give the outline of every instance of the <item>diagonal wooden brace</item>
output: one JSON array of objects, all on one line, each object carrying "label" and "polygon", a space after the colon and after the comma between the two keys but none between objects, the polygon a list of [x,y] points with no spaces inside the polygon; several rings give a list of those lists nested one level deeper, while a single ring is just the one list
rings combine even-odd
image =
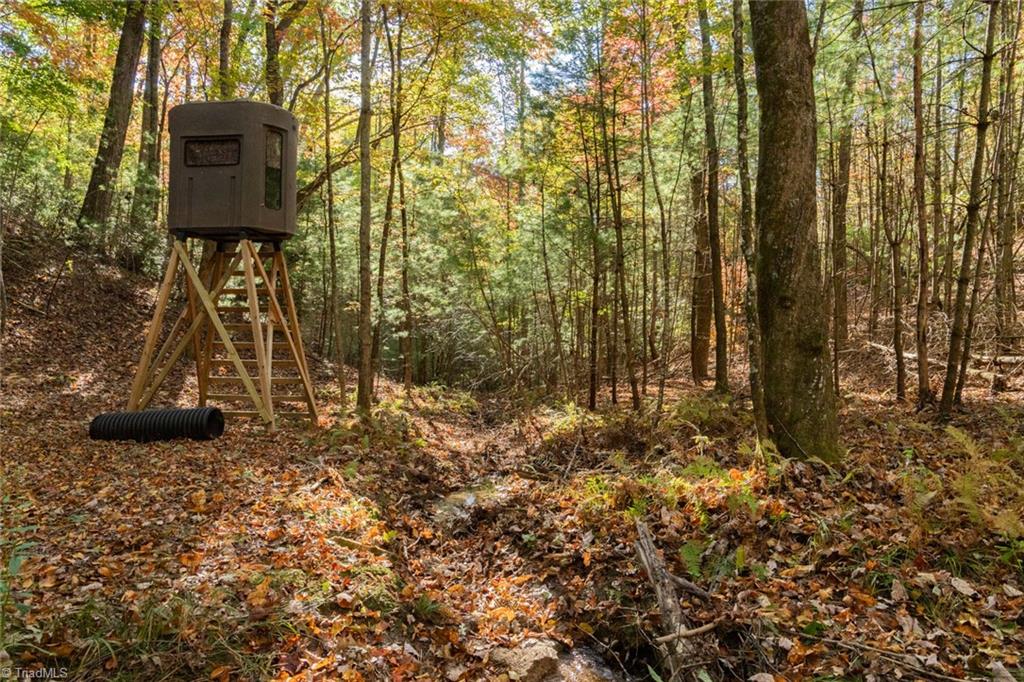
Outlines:
[{"label": "diagonal wooden brace", "polygon": [[[196,338],[197,333],[208,316],[204,309],[194,316],[189,327],[164,362],[152,364],[154,368],[160,367],[151,385],[139,401],[137,409],[143,409],[148,406],[157,391],[174,365],[181,356],[190,341]],[[215,300],[231,276],[225,274],[217,284],[211,296],[211,300]]]},{"label": "diagonal wooden brace", "polygon": [[267,408],[244,366],[232,341],[218,314],[212,299],[188,258],[183,245],[175,240],[174,247],[179,253],[179,257],[187,275],[206,311],[207,316],[222,342],[228,355],[246,390],[264,421],[269,424],[273,424],[273,417]]},{"label": "diagonal wooden brace", "polygon": [[[268,317],[274,318],[279,325],[298,368],[313,421],[317,420],[317,412],[312,385],[305,362],[305,355],[292,333],[298,334],[298,329],[287,324],[284,313],[277,299],[275,290],[271,287],[268,293],[270,308]],[[248,246],[252,261],[262,279],[266,282],[270,282],[261,260],[251,242],[245,242]],[[282,276],[282,283],[287,287],[286,272],[285,268],[277,268]]]}]

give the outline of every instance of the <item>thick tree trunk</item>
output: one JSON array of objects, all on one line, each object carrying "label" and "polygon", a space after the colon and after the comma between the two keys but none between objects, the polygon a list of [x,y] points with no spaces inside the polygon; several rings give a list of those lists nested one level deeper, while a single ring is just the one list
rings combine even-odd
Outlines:
[{"label": "thick tree trunk", "polygon": [[359,125],[360,177],[359,270],[359,352],[357,406],[364,416],[368,416],[372,401],[373,383],[372,348],[371,271],[370,267],[371,215],[371,166],[370,143],[371,107],[370,91],[371,87],[371,0],[361,0],[360,14],[361,36],[360,67],[360,108]]},{"label": "thick tree trunk", "polygon": [[714,310],[716,371],[715,376],[715,391],[728,392],[728,367],[727,348],[728,338],[726,325],[721,243],[718,212],[719,206],[719,186],[718,181],[719,153],[715,123],[715,112],[709,18],[707,12],[706,0],[700,0],[698,7],[702,46],[703,79],[702,84],[707,156],[707,212]]},{"label": "thick tree trunk", "polygon": [[708,359],[710,347],[710,331],[712,315],[712,296],[711,271],[707,217],[705,209],[704,180],[703,171],[697,171],[691,177],[691,196],[694,219],[694,257],[690,328],[691,362],[691,369],[694,382],[700,384],[708,377]]},{"label": "thick tree trunk", "polygon": [[125,137],[130,117],[136,74],[143,41],[147,0],[138,0],[127,4],[125,16],[122,25],[103,127],[87,190],[78,218],[78,226],[102,225],[108,221],[112,207],[114,190],[123,153]]},{"label": "thick tree trunk", "polygon": [[929,376],[928,353],[928,333],[929,257],[927,212],[925,200],[925,178],[924,109],[922,91],[923,67],[923,42],[922,27],[924,15],[924,3],[919,3],[915,10],[915,19],[913,43],[913,96],[915,139],[914,150],[914,192],[918,237],[918,291],[915,332],[916,350],[919,360],[917,364],[918,395],[917,405],[920,410],[933,399]]},{"label": "thick tree trunk", "polygon": [[957,283],[945,377],[940,404],[940,414],[947,419],[951,414],[954,401],[958,372],[963,346],[967,296],[971,278],[972,261],[982,199],[982,174],[984,169],[985,139],[989,122],[989,107],[992,65],[995,56],[994,47],[998,0],[991,0],[989,4],[989,15],[980,89],[975,151],[969,191],[963,251]]},{"label": "thick tree trunk", "polygon": [[749,377],[755,426],[759,440],[769,439],[769,432],[765,413],[764,394],[762,383],[763,363],[761,349],[760,323],[757,315],[756,257],[754,246],[751,185],[748,160],[747,137],[748,133],[747,114],[747,96],[745,76],[743,38],[743,15],[742,0],[733,0],[732,8],[733,26],[733,54],[734,76],[737,98],[737,160],[739,173],[741,200],[739,229],[746,268],[746,285],[744,303],[747,327],[747,346],[749,362]]},{"label": "thick tree trunk", "polygon": [[785,456],[837,460],[841,455],[836,422],[835,400],[830,373],[828,333],[825,321],[816,222],[816,129],[811,52],[805,6],[800,2],[749,1],[761,116],[755,217],[758,237],[758,303],[764,350],[766,415],[773,440]]}]

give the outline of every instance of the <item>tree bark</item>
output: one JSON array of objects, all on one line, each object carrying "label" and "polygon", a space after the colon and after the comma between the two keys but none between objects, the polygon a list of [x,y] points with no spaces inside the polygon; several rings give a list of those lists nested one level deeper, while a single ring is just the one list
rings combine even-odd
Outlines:
[{"label": "tree bark", "polygon": [[708,228],[705,207],[704,182],[703,170],[698,170],[691,177],[691,197],[694,216],[694,262],[691,307],[690,333],[691,339],[691,371],[694,382],[699,384],[707,379],[710,344],[710,331],[712,315],[712,291]]},{"label": "tree bark", "polygon": [[963,348],[966,302],[971,276],[971,267],[982,199],[982,176],[984,164],[986,131],[989,126],[989,109],[992,63],[995,57],[994,46],[998,0],[990,0],[988,23],[980,89],[975,151],[970,184],[965,227],[964,247],[958,277],[944,384],[940,404],[940,413],[945,419],[951,415],[954,399],[961,353]]},{"label": "tree bark", "polygon": [[[266,59],[265,66],[265,84],[270,102],[278,106],[283,106],[284,100],[284,85],[280,67],[279,53],[281,40],[286,31],[308,3],[308,0],[293,0],[289,3],[283,3],[279,0],[267,0],[264,13]],[[281,12],[281,19],[276,18]]]},{"label": "tree bark", "polygon": [[230,38],[232,29],[233,13],[233,0],[223,0],[222,20],[219,35],[218,87],[221,99],[230,99],[233,95],[233,83],[231,77],[230,54]]},{"label": "tree bark", "polygon": [[914,149],[914,196],[916,211],[918,238],[918,291],[915,332],[916,350],[919,360],[917,364],[917,408],[921,409],[933,400],[929,376],[928,353],[928,330],[929,260],[927,210],[925,196],[925,176],[924,109],[922,91],[923,67],[923,42],[922,27],[924,16],[924,2],[915,7],[915,19],[913,39],[913,97],[915,138]]},{"label": "tree bark", "polygon": [[708,0],[699,0],[698,7],[702,46],[703,79],[702,84],[705,127],[705,140],[707,152],[707,217],[711,265],[715,331],[715,391],[728,392],[728,366],[727,349],[728,337],[726,325],[721,243],[718,212],[719,206],[719,153],[715,123],[715,109],[712,66],[712,53],[707,5]]},{"label": "tree bark", "polygon": [[359,126],[360,176],[359,271],[360,304],[359,309],[359,340],[360,352],[358,372],[357,406],[364,416],[368,416],[371,406],[373,389],[371,283],[370,261],[371,219],[371,168],[370,143],[371,107],[370,91],[371,67],[371,0],[361,0],[360,9],[361,42],[360,55],[360,109]]},{"label": "tree bark", "polygon": [[749,362],[749,377],[754,418],[758,438],[762,441],[770,437],[765,413],[764,392],[762,381],[763,363],[762,359],[760,325],[757,312],[756,259],[754,244],[751,183],[749,170],[747,140],[748,134],[747,111],[747,96],[744,61],[742,0],[733,0],[732,7],[733,29],[733,56],[734,76],[737,99],[737,158],[741,195],[740,222],[739,226],[743,253],[746,269],[746,285],[744,303],[747,327],[747,346]]},{"label": "tree bark", "polygon": [[[995,278],[996,318],[996,335],[999,352],[1010,353],[1015,346],[1013,333],[1016,320],[1016,312],[1013,298],[1014,282],[1014,249],[1016,245],[1016,212],[1011,197],[1017,174],[1017,155],[1015,151],[1014,131],[1016,108],[1019,104],[1014,79],[1021,20],[1021,6],[1018,2],[1016,16],[1012,23],[1013,28],[1012,35],[1004,35],[1003,39],[1011,46],[1003,51],[1000,136],[995,237],[995,255],[998,261]],[[1007,26],[1011,23],[1008,4],[1003,10],[1003,31],[1008,34]],[[1022,131],[1017,130],[1018,146]]]},{"label": "tree bark", "polygon": [[816,221],[816,129],[811,52],[806,13],[803,3],[749,0],[761,117],[755,216],[759,255],[757,285],[765,369],[764,378],[766,413],[772,438],[783,455],[802,458],[815,457],[832,462],[840,457],[833,386],[830,375],[828,334],[823,303]]},{"label": "tree bark", "polygon": [[137,0],[128,3],[122,25],[103,127],[87,190],[78,218],[79,227],[105,224],[110,216],[115,186],[124,149],[124,143],[131,112],[135,80],[144,34],[147,0]]}]

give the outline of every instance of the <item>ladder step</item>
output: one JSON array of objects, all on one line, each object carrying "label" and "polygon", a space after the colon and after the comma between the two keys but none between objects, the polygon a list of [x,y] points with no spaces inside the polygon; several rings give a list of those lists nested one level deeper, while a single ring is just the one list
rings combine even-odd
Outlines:
[{"label": "ladder step", "polygon": [[[249,331],[252,329],[251,322],[233,322],[231,323],[222,323],[226,330]],[[275,323],[274,326],[274,332],[283,334],[284,332],[282,325]],[[261,321],[260,324],[261,329],[265,329],[266,323]]]},{"label": "ladder step", "polygon": [[[237,349],[253,349],[255,346],[255,342],[251,341],[246,342],[244,341],[232,341],[233,346]],[[215,338],[213,341],[213,345],[216,347],[224,347],[224,342],[219,338]]]},{"label": "ladder step", "polygon": [[[250,396],[246,393],[207,393],[207,400],[234,402],[247,401],[251,400]],[[284,395],[282,396],[271,396],[275,404],[281,403],[298,402],[306,403],[307,399],[305,395]]]},{"label": "ladder step", "polygon": [[[237,376],[210,376],[206,378],[211,384],[228,385],[243,385],[242,378]],[[302,385],[302,377],[295,377],[271,377],[271,383],[274,385]],[[249,376],[254,384],[259,381],[258,377]]]},{"label": "ladder step", "polygon": [[224,313],[235,313],[233,312],[245,313],[249,312],[249,308],[246,306],[217,306],[216,308],[217,312]]},{"label": "ladder step", "polygon": [[[233,288],[225,288],[220,291],[221,295],[248,295],[248,290],[245,288],[231,287]],[[269,294],[269,289],[264,286],[257,287],[256,291],[258,295],[265,296]],[[275,293],[278,291],[275,288]]]},{"label": "ladder step", "polygon": [[[296,419],[311,419],[312,415],[308,412],[286,411],[275,413],[275,417],[279,418]],[[248,410],[222,410],[222,414],[226,417],[261,417],[259,412]]]},{"label": "ladder step", "polygon": [[[274,359],[273,366],[278,367],[297,367],[296,360],[280,359]],[[233,367],[234,363],[230,358],[212,358],[210,361],[212,365]],[[244,366],[257,366],[257,360],[249,358],[242,358],[241,361]]]}]

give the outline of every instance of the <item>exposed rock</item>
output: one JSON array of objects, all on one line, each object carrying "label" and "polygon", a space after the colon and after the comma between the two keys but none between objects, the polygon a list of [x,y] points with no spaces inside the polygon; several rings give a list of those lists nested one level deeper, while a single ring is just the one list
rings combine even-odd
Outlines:
[{"label": "exposed rock", "polygon": [[514,649],[501,648],[493,650],[490,655],[490,660],[497,664],[507,668],[509,677],[520,682],[542,682],[547,678],[558,673],[559,655],[556,645],[549,641],[527,640]]}]

